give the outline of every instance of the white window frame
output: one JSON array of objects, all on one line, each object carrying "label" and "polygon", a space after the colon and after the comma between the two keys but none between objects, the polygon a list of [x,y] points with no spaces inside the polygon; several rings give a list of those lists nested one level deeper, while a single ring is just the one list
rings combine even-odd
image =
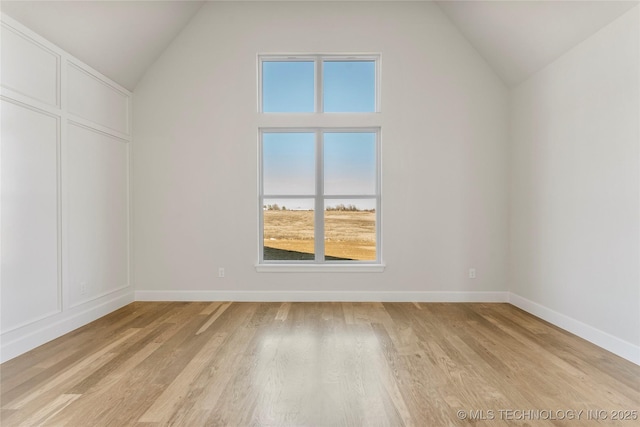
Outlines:
[{"label": "white window frame", "polygon": [[[315,84],[314,102],[315,108],[315,113],[332,114],[340,115],[345,114],[371,114],[380,112],[380,66],[381,58],[379,54],[321,54],[313,55],[269,54],[267,55],[258,55],[258,112],[264,114],[310,114],[308,113],[264,112],[263,107],[262,66],[263,62],[314,62],[315,66],[314,80]],[[364,113],[358,112],[347,112],[325,113],[323,106],[323,61],[356,61],[369,62],[373,61],[375,65],[375,107],[373,112]]]},{"label": "white window frame", "polygon": [[[257,56],[258,96],[258,220],[259,235],[257,272],[383,272],[385,267],[382,256],[381,137],[380,54],[261,54]],[[323,161],[324,151],[322,134],[333,132],[359,132],[374,133],[376,137],[376,185],[375,194],[359,195],[338,195],[324,194],[324,170]],[[263,177],[263,134],[268,133],[289,133],[315,133],[315,195],[292,195],[264,194]],[[324,260],[325,245],[324,224],[325,200],[333,200],[346,199],[375,199],[376,213],[376,259],[369,261],[362,260],[344,261]],[[315,260],[264,260],[264,213],[263,208],[265,199],[314,199],[314,246]],[[315,61],[315,73],[314,113],[262,112],[262,64],[266,61]],[[375,112],[324,113],[322,95],[323,61],[375,61]]]}]

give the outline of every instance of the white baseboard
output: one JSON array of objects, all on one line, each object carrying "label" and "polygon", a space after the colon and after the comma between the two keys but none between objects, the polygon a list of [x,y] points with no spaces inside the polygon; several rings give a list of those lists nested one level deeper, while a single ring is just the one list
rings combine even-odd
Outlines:
[{"label": "white baseboard", "polygon": [[353,302],[494,302],[508,302],[508,292],[497,291],[493,292],[425,292],[351,291],[135,291],[135,301],[234,301],[257,302],[278,302],[282,301],[295,302],[332,302],[336,301]]},{"label": "white baseboard", "polygon": [[2,334],[0,338],[0,363],[7,361],[89,323],[114,311],[134,301],[134,294],[132,290],[127,289],[114,295],[110,295],[56,314],[48,318]]},{"label": "white baseboard", "polygon": [[616,337],[610,334],[537,303],[510,292],[508,302],[517,307],[552,324],[584,339],[600,347],[634,363],[640,365],[640,347]]}]

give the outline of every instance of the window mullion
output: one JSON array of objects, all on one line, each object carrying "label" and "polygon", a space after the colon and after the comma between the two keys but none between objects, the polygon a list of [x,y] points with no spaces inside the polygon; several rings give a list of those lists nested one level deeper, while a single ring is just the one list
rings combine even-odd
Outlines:
[{"label": "window mullion", "polygon": [[318,263],[322,263],[325,259],[324,254],[325,250],[324,233],[324,196],[323,198],[324,188],[323,153],[323,145],[322,130],[316,130],[316,181],[315,210],[314,223],[315,261]]},{"label": "window mullion", "polygon": [[316,72],[316,84],[315,88],[316,92],[315,96],[316,106],[316,113],[320,113],[324,111],[323,100],[323,63],[322,58],[318,56],[315,60]]},{"label": "window mullion", "polygon": [[259,237],[258,258],[260,263],[264,263],[264,213],[263,209],[264,203],[264,188],[263,165],[263,134],[262,130],[259,130],[258,139],[258,167],[259,175],[258,192],[259,196],[258,217]]},{"label": "window mullion", "polygon": [[382,261],[381,250],[382,246],[381,242],[382,238],[381,227],[381,209],[382,205],[381,196],[382,191],[381,172],[381,132],[379,129],[376,133],[376,240],[376,262],[381,263]]}]

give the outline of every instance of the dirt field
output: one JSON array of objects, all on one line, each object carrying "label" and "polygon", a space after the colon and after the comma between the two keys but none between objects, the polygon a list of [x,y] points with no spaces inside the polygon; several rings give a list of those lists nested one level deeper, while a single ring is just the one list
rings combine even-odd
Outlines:
[{"label": "dirt field", "polygon": [[[375,245],[375,212],[370,212],[325,211],[325,255],[337,259],[360,260],[376,260]],[[309,255],[314,253],[314,231],[313,227],[314,211],[264,211],[264,235],[265,259],[313,259]]]}]

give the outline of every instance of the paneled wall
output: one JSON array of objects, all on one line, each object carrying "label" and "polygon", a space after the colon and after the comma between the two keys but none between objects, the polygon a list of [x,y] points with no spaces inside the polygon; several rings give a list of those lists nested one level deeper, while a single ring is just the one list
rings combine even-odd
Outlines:
[{"label": "paneled wall", "polygon": [[4,361],[99,317],[133,300],[129,277],[129,223],[130,209],[129,174],[131,131],[131,93],[6,16],[2,16],[1,41],[1,81],[0,98],[1,120],[1,207],[0,336],[2,352],[0,358]]}]

